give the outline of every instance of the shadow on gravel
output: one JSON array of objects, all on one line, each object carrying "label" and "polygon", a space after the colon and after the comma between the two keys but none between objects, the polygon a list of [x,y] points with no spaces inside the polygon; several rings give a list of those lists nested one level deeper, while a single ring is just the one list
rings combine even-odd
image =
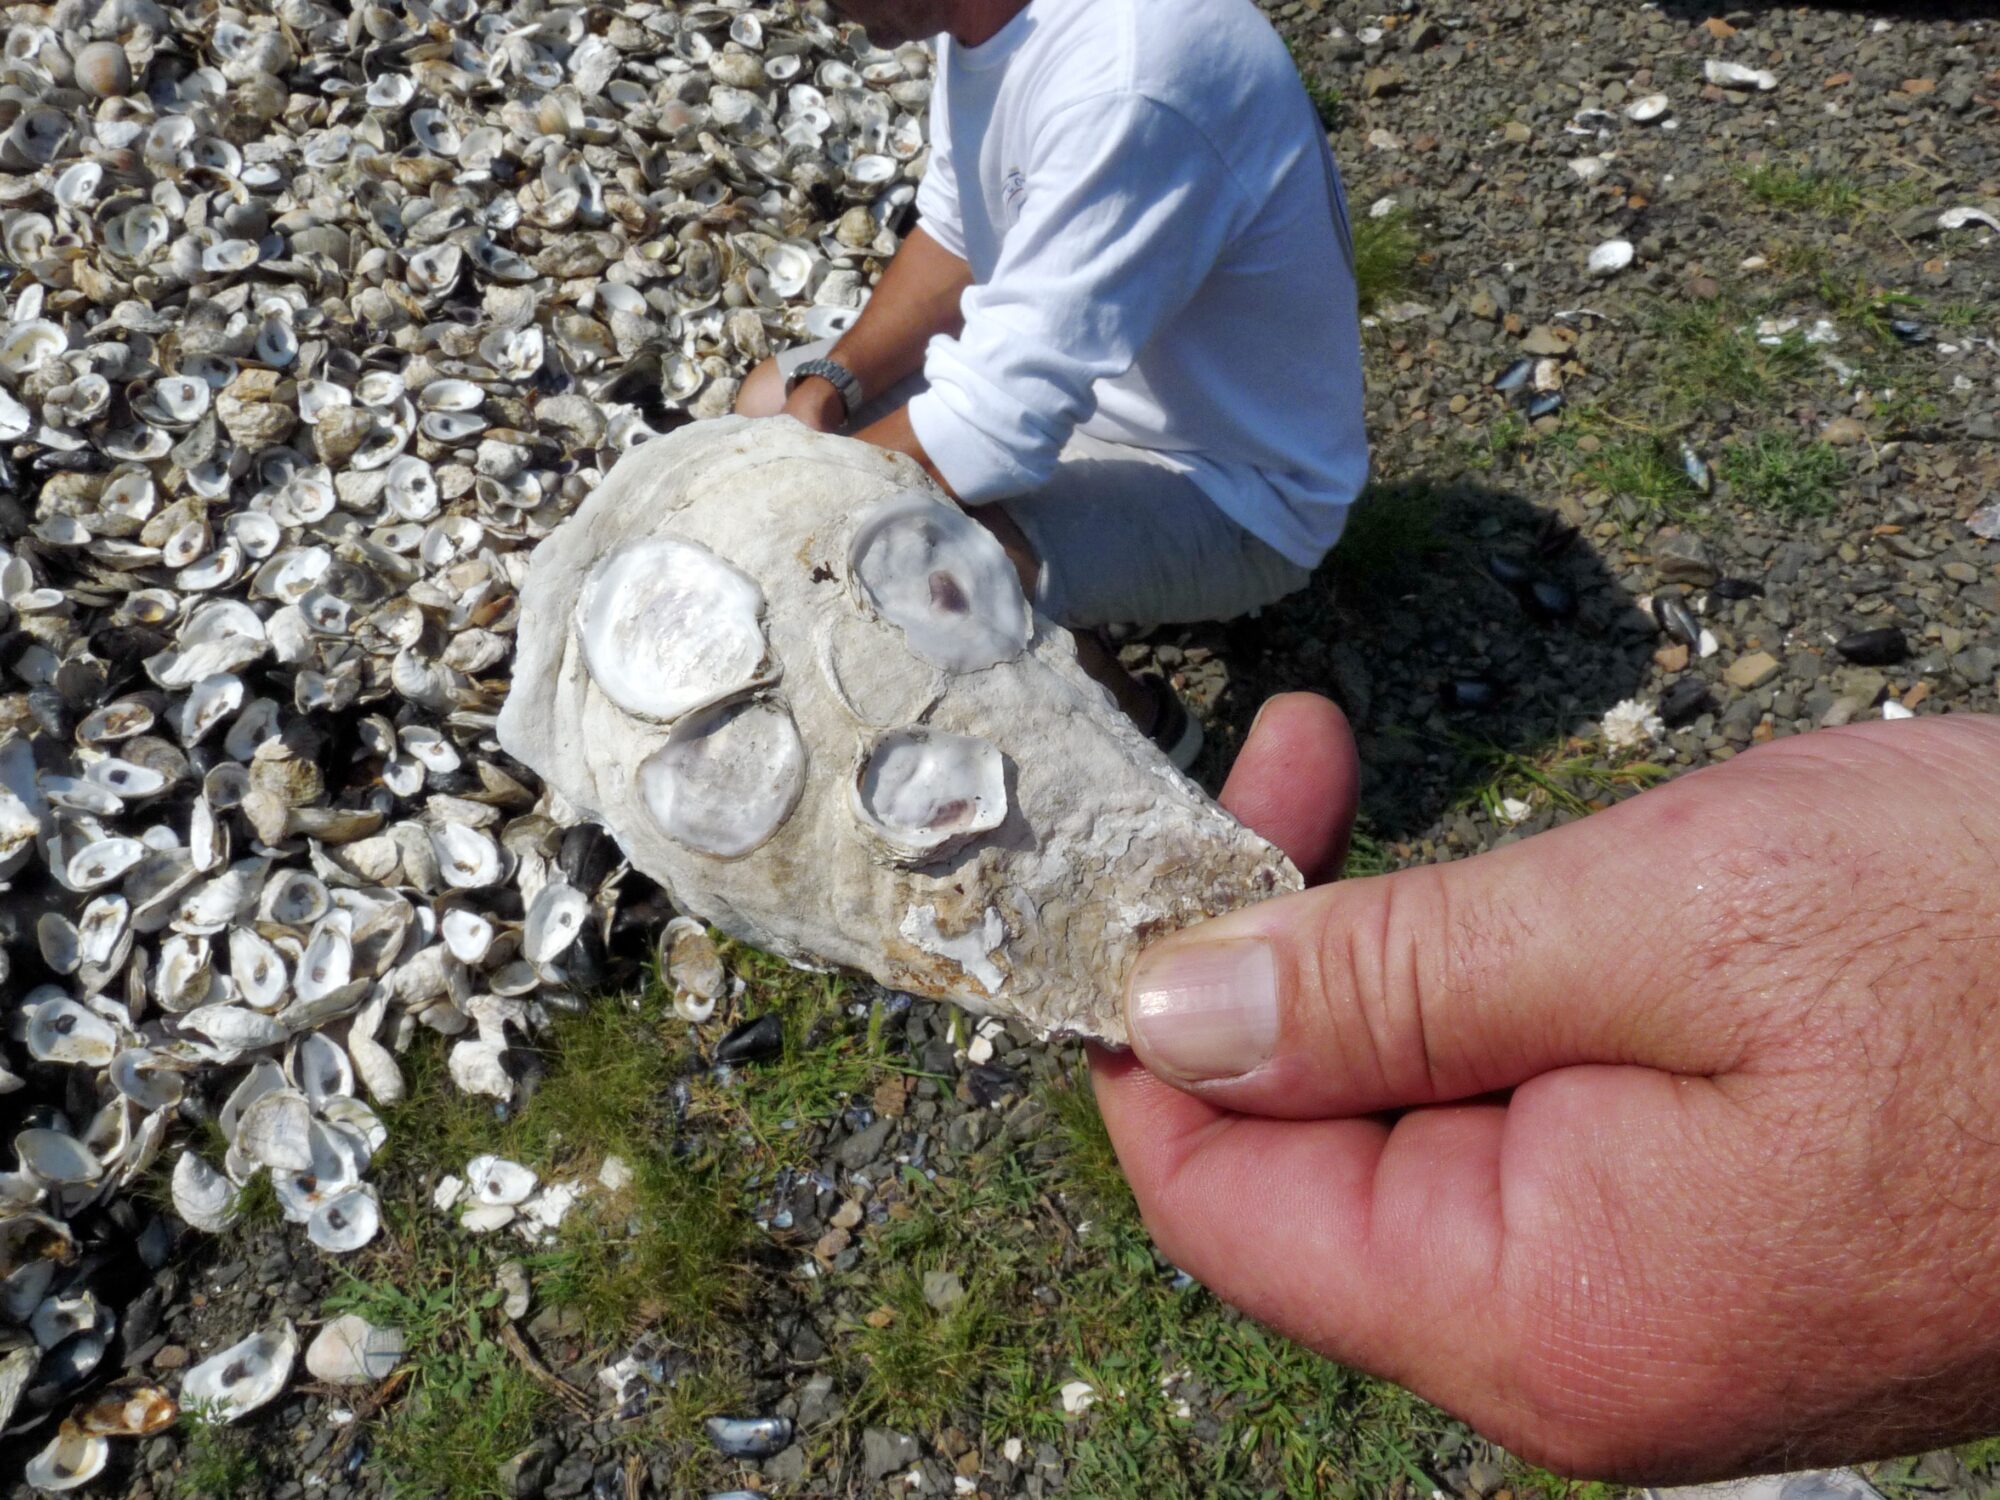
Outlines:
[{"label": "shadow on gravel", "polygon": [[1455,811],[1471,808],[1509,771],[1552,763],[1570,733],[1593,727],[1608,708],[1642,690],[1652,651],[1661,643],[1650,620],[1595,553],[1555,512],[1474,479],[1441,484],[1412,480],[1375,485],[1357,507],[1346,536],[1306,590],[1255,618],[1219,627],[1205,640],[1228,668],[1228,684],[1216,705],[1216,733],[1199,769],[1206,784],[1218,787],[1260,704],[1273,693],[1304,690],[1328,694],[1343,706],[1355,726],[1363,758],[1362,825],[1379,841],[1423,840],[1448,832]]}]

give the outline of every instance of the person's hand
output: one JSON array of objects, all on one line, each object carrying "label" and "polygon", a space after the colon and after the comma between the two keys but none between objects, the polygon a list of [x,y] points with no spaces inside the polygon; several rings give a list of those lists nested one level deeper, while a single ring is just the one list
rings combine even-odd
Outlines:
[{"label": "person's hand", "polygon": [[[1229,1302],[1318,1350],[1409,1385],[1524,1457],[1570,1472],[1663,1481],[1911,1452],[2000,1430],[2000,720],[1964,716],[1830,731],[1780,741],[1545,835],[1470,860],[1333,885],[1260,905],[1162,941],[1141,959],[1127,1000],[1138,1056],[1095,1055],[1099,1102],[1147,1222],[1164,1252]],[[1223,800],[1312,871],[1332,873],[1353,795],[1354,745],[1339,711],[1317,698],[1274,699],[1244,749]]]},{"label": "person's hand", "polygon": [[787,398],[783,411],[816,431],[827,433],[840,433],[846,424],[847,414],[840,392],[831,382],[815,376],[804,380]]}]

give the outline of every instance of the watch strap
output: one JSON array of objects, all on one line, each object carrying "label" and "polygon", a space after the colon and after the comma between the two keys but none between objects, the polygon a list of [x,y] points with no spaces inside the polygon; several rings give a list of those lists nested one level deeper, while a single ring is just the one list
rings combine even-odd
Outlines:
[{"label": "watch strap", "polygon": [[846,419],[852,419],[863,403],[863,392],[859,380],[852,372],[833,360],[820,358],[804,362],[794,369],[788,380],[786,388],[787,395],[791,394],[803,380],[816,377],[825,379],[834,386],[841,398]]}]

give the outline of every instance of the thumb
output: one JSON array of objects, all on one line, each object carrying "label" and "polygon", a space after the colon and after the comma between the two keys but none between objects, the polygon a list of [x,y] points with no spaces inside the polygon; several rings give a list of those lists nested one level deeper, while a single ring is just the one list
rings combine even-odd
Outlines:
[{"label": "thumb", "polygon": [[[1469,860],[1332,885],[1260,904],[1167,937],[1142,955],[1128,984],[1127,1015],[1133,1049],[1153,1074],[1231,1111],[1303,1118],[1342,1116],[1468,1098],[1512,1087],[1550,1069],[1583,1064],[1635,1064],[1683,1074],[1720,1073],[1740,1061],[1740,1034],[1714,1014],[1674,1003],[1687,986],[1687,933],[1672,917],[1689,908],[1661,885],[1659,871],[1703,868],[1676,851],[1715,850],[1744,809],[1706,795],[1697,776],[1548,834]],[[1700,886],[1691,886],[1684,899],[1698,908]]]}]

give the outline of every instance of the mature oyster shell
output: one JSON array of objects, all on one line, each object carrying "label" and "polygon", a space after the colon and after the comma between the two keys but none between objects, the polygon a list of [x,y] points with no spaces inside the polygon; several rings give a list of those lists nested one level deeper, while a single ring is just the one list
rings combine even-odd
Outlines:
[{"label": "mature oyster shell", "polygon": [[274,1399],[288,1382],[299,1346],[294,1324],[284,1319],[279,1327],[251,1335],[194,1366],[184,1378],[180,1399],[183,1407],[212,1424],[228,1424]]},{"label": "mature oyster shell", "polygon": [[104,1437],[82,1431],[65,1423],[47,1445],[28,1462],[23,1475],[34,1489],[49,1493],[64,1492],[89,1483],[103,1470],[108,1459],[109,1446]]},{"label": "mature oyster shell", "polygon": [[[627,454],[567,524],[538,547],[523,590],[514,685],[498,721],[501,742],[582,812],[608,826],[636,866],[666,885],[679,905],[736,936],[801,961],[857,968],[891,987],[1025,1019],[1044,1029],[1122,1040],[1121,994],[1128,970],[1146,940],[1190,922],[1301,885],[1291,865],[1182,778],[1079,668],[1069,633],[1030,610],[998,544],[902,459],[789,421],[700,423]],[[621,654],[598,683],[603,621],[614,620]],[[674,559],[672,585],[632,559]],[[627,665],[639,656],[652,663],[639,694]]]}]

